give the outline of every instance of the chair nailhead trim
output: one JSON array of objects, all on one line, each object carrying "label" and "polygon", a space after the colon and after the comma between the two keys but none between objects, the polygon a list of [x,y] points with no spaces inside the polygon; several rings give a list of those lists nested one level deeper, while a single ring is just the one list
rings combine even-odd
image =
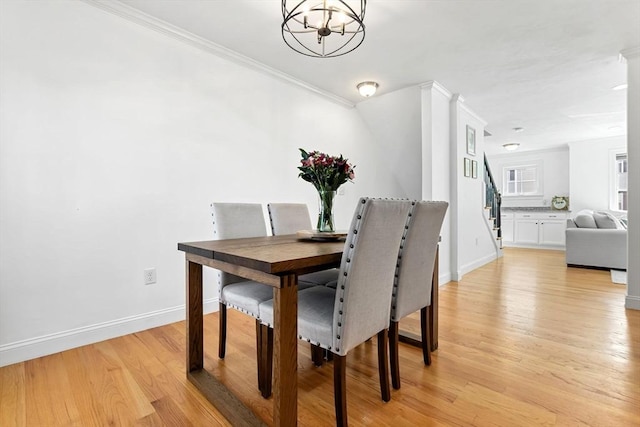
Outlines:
[{"label": "chair nailhead trim", "polygon": [[403,235],[401,239],[401,243],[399,249],[396,266],[396,269],[394,277],[394,283],[392,295],[392,299],[391,314],[392,319],[395,317],[396,303],[398,284],[401,268],[401,263],[404,246],[410,225],[412,222],[412,218],[413,210],[416,204],[415,200],[411,202],[412,207],[409,212],[406,220]]}]

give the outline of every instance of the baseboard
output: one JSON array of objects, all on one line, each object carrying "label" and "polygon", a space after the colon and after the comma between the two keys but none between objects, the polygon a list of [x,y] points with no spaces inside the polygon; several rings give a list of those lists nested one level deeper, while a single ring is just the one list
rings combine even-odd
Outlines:
[{"label": "baseboard", "polygon": [[451,275],[452,277],[451,273],[446,273],[438,276],[439,283],[438,281],[440,287],[450,282],[452,278]]},{"label": "baseboard", "polygon": [[476,269],[497,259],[497,253],[492,253],[485,256],[465,265],[461,266],[460,270],[458,273],[458,280],[460,280],[464,274],[468,273]]},{"label": "baseboard", "polygon": [[[48,355],[113,338],[172,323],[185,320],[185,305],[178,306],[101,323],[11,343],[0,346],[0,367]],[[212,298],[204,301],[204,313],[210,313],[218,310],[218,298]]]},{"label": "baseboard", "polygon": [[566,251],[566,245],[552,245],[532,244],[516,243],[503,241],[503,248],[515,248],[538,249],[544,249],[551,250]]},{"label": "baseboard", "polygon": [[625,308],[627,309],[640,310],[640,297],[636,296],[626,296],[625,301]]}]

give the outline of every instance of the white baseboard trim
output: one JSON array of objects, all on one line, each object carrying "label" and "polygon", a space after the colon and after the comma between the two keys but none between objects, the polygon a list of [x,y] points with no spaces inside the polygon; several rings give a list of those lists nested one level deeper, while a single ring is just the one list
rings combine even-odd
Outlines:
[{"label": "white baseboard trim", "polygon": [[627,309],[640,310],[640,297],[634,296],[629,296],[627,295],[625,299],[625,308]]},{"label": "white baseboard trim", "polygon": [[538,249],[557,250],[562,251],[566,251],[566,245],[551,245],[533,244],[529,244],[509,242],[503,242],[503,248],[517,248]]},{"label": "white baseboard trim", "polygon": [[497,259],[498,255],[495,253],[491,253],[470,263],[463,265],[457,273],[457,278],[453,280],[460,281],[464,275],[476,269]]},{"label": "white baseboard trim", "polygon": [[452,278],[450,277],[452,276],[451,273],[444,273],[446,274],[439,275],[438,279],[439,281],[439,286],[442,286],[450,282]]},{"label": "white baseboard trim", "polygon": [[[10,343],[0,346],[0,367],[52,354],[90,344],[125,335],[156,327],[184,320],[186,315],[185,305],[173,307],[123,318],[101,323]],[[203,313],[210,313],[218,310],[218,298],[212,298],[204,301]]]}]

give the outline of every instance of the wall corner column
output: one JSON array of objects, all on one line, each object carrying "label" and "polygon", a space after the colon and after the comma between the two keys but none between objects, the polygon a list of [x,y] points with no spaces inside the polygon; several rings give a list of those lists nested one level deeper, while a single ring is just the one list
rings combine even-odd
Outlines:
[{"label": "wall corner column", "polygon": [[640,46],[634,48],[623,50],[620,55],[627,61],[627,81],[628,85],[627,96],[627,147],[628,169],[628,235],[627,292],[624,306],[629,309],[640,310],[640,183]]}]

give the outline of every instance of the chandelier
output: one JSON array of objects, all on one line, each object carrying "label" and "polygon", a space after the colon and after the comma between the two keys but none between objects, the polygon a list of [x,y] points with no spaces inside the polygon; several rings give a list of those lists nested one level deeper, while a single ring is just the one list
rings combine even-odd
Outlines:
[{"label": "chandelier", "polygon": [[[283,16],[282,35],[286,44],[294,50],[306,56],[326,58],[340,56],[353,51],[363,42],[365,35],[364,19],[366,6],[366,0],[311,0],[293,1],[282,0],[282,12]],[[287,3],[296,5],[292,8],[287,7]]]}]

